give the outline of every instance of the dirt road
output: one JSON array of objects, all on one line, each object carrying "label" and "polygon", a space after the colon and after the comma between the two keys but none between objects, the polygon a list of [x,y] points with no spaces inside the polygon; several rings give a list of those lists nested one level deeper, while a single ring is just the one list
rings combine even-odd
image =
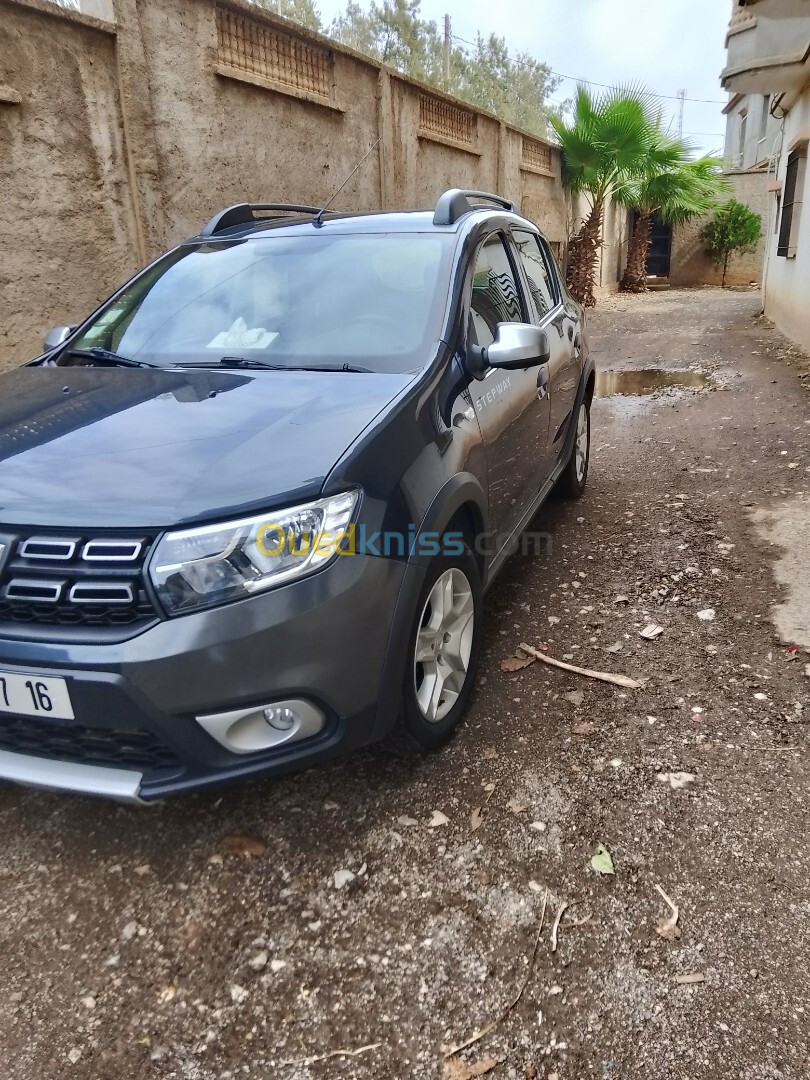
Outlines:
[{"label": "dirt road", "polygon": [[[282,1080],[468,1077],[464,1063],[498,1061],[493,1078],[700,1080],[806,1077],[810,1068],[810,853],[808,819],[810,423],[810,396],[798,376],[807,367],[773,330],[756,321],[756,294],[707,290],[612,299],[591,318],[594,346],[602,369],[691,368],[712,376],[711,388],[599,399],[594,410],[594,453],[588,493],[580,503],[549,506],[536,523],[553,537],[552,558],[514,557],[491,593],[480,683],[468,721],[450,748],[428,759],[407,761],[382,748],[312,772],[140,810],[1,787],[0,924],[0,1057],[8,1080],[262,1077]],[[625,690],[537,665],[507,675],[498,666],[522,642],[547,643],[549,655],[641,678],[641,690]],[[442,1054],[503,1014],[525,983],[521,998],[493,1030],[445,1067]],[[655,928],[670,912],[656,884],[679,906],[679,940],[665,940]],[[244,858],[221,845],[236,832],[264,842],[265,852]],[[589,863],[599,843],[611,854],[615,874],[600,876]],[[652,641],[638,634],[650,622],[664,628]],[[551,926],[566,900],[555,948]],[[342,1048],[358,1054],[312,1061]]]}]

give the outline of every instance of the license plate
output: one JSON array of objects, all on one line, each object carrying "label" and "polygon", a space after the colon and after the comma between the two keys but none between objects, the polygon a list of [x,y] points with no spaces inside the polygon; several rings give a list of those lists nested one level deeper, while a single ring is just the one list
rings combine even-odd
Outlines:
[{"label": "license plate", "polygon": [[66,681],[64,679],[6,672],[0,670],[0,713],[5,713],[68,720],[75,718]]}]

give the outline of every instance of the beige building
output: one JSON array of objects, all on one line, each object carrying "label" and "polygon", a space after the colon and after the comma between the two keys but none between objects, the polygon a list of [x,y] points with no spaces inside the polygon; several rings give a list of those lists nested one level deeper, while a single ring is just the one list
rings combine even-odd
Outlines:
[{"label": "beige building", "polygon": [[[744,155],[752,153],[754,130],[759,135],[756,152],[765,163],[765,246],[762,285],[765,313],[793,340],[810,350],[810,210],[803,212],[803,204],[810,200],[810,179],[807,168],[807,153],[810,142],[810,0],[735,0],[727,38],[727,62],[721,77],[724,88],[730,92],[728,145]],[[769,119],[764,121],[752,107],[767,100]]]}]

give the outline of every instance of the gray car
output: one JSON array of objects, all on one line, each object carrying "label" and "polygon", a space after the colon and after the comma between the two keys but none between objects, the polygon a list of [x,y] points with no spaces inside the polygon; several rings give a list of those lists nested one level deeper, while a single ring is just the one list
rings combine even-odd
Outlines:
[{"label": "gray car", "polygon": [[137,274],[81,325],[51,332],[45,353],[0,381],[0,777],[22,783],[141,801],[296,767],[384,738],[396,724],[418,749],[438,748],[456,729],[471,694],[481,632],[482,595],[551,490],[578,498],[587,480],[594,373],[581,307],[568,295],[542,234],[504,198],[452,189],[428,212],[346,215],[305,207],[237,205],[220,212],[202,231]]}]

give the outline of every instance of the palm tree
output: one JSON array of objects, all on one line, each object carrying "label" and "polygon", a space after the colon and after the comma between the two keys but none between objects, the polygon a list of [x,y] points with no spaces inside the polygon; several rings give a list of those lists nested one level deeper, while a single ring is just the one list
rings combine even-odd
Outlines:
[{"label": "palm tree", "polygon": [[676,164],[682,155],[682,145],[662,136],[659,113],[652,98],[644,91],[634,88],[609,90],[594,98],[584,87],[579,87],[575,100],[573,121],[569,124],[557,116],[549,118],[560,143],[564,166],[565,181],[573,193],[586,195],[590,208],[577,234],[570,240],[567,281],[573,295],[587,306],[595,304],[594,290],[596,265],[601,238],[605,204],[614,191],[632,178],[653,175]]},{"label": "palm tree", "polygon": [[718,205],[719,197],[728,190],[728,183],[719,171],[723,164],[719,159],[707,157],[693,161],[682,160],[665,171],[639,178],[630,179],[614,188],[614,198],[623,205],[634,208],[638,212],[628,249],[626,268],[620,284],[622,291],[647,292],[647,260],[650,246],[652,220],[655,215],[663,222],[669,224],[683,223],[693,217],[707,213]]}]

